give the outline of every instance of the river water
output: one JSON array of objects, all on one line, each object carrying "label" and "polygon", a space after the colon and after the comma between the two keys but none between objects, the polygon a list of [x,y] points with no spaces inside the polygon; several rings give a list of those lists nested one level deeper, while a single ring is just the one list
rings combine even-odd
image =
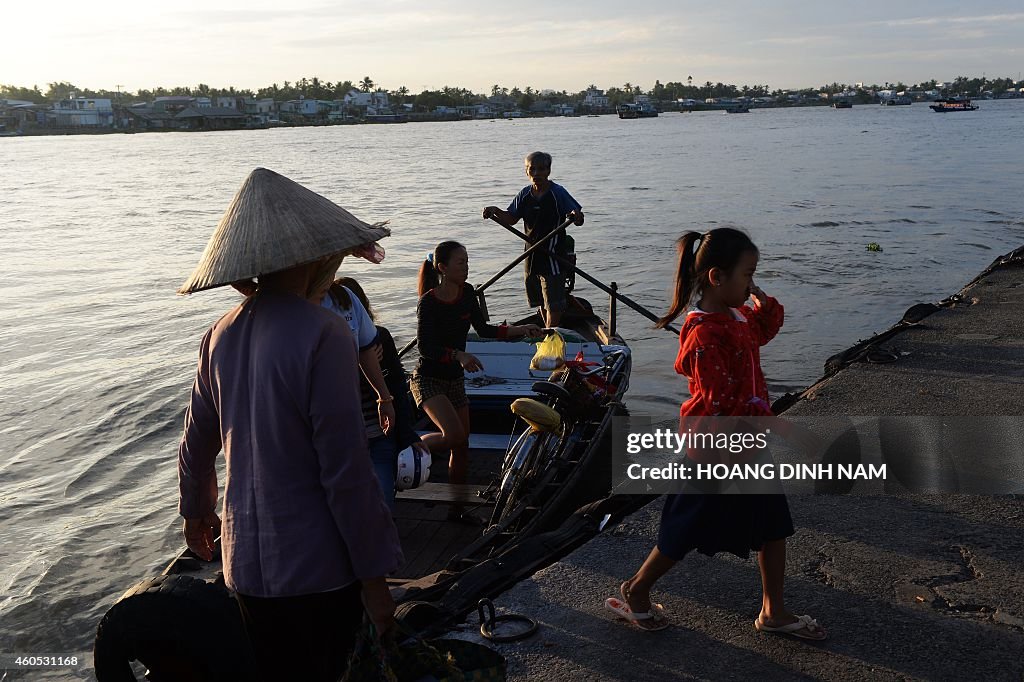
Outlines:
[{"label": "river water", "polygon": [[[357,277],[401,344],[414,332],[415,268],[435,242],[454,237],[469,246],[472,282],[480,283],[522,249],[515,238],[479,216],[485,204],[505,205],[526,182],[521,157],[537,148],[554,154],[553,175],[585,206],[586,226],[574,230],[581,267],[659,313],[667,306],[673,268],[673,241],[682,231],[732,223],[747,230],[763,253],[756,280],[786,305],[787,325],[762,354],[773,397],[817,380],[826,357],[894,323],[910,305],[952,294],[997,256],[1024,243],[1020,165],[1024,155],[1024,102],[984,102],[976,113],[936,115],[923,106],[756,110],[746,115],[667,113],[656,119],[623,121],[609,117],[362,126],[231,132],[0,139],[0,295],[0,655],[90,652],[96,624],[115,598],[135,581],[159,571],[181,544],[176,487],[176,447],[202,332],[239,299],[230,289],[179,297],[173,293],[193,268],[217,220],[249,170],[263,165],[305,184],[369,221],[389,219],[393,230],[383,265],[346,261],[341,272]],[[620,306],[619,328],[636,353],[629,405],[632,411],[669,414],[685,396],[685,383],[671,371],[677,340]],[[488,301],[493,320],[520,316],[526,310],[518,271],[497,284]],[[577,290],[605,311],[608,297],[582,282]],[[89,666],[47,673],[46,678],[90,678]]]}]

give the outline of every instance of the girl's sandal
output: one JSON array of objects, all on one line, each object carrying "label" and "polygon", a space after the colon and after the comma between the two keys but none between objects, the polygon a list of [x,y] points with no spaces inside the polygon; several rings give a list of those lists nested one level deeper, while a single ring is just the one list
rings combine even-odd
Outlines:
[{"label": "girl's sandal", "polygon": [[759,618],[754,621],[755,628],[761,632],[785,635],[801,639],[820,641],[827,638],[827,632],[817,621],[808,615],[797,616],[797,621],[781,626],[770,626],[762,622]]},{"label": "girl's sandal", "polygon": [[665,629],[670,625],[670,621],[665,617],[663,607],[659,604],[653,604],[648,612],[633,612],[625,601],[615,597],[611,597],[605,600],[605,607],[622,619],[645,631],[655,631]]}]

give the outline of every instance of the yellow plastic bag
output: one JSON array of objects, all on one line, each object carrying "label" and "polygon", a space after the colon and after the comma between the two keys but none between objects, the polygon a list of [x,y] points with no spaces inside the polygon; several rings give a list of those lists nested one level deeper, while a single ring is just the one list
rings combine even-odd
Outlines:
[{"label": "yellow plastic bag", "polygon": [[545,339],[537,344],[537,348],[530,365],[531,370],[552,371],[561,368],[565,363],[565,342],[562,336],[557,332],[551,331]]}]

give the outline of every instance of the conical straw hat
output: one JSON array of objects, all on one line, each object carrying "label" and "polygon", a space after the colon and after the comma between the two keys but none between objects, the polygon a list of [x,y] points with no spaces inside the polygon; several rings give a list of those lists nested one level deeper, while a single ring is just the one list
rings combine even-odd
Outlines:
[{"label": "conical straw hat", "polygon": [[279,174],[263,168],[257,168],[249,175],[225,212],[206,247],[199,264],[177,293],[188,294],[310,263],[327,256],[358,251],[374,246],[373,242],[391,234],[383,223],[368,225],[326,198]]}]

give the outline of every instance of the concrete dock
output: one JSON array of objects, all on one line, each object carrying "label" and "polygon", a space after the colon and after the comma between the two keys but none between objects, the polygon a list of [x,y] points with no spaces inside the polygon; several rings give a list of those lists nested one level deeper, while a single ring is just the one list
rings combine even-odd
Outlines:
[{"label": "concrete dock", "polygon": [[[661,632],[645,632],[613,619],[602,604],[638,566],[655,542],[662,501],[656,501],[494,600],[499,611],[518,613],[538,620],[540,630],[526,641],[495,646],[508,659],[509,680],[859,679],[961,679],[1024,680],[1024,495],[913,494],[897,491],[889,495],[792,496],[789,501],[798,533],[788,542],[786,599],[790,610],[815,617],[830,632],[828,641],[812,643],[756,632],[752,624],[760,609],[760,581],[756,563],[729,555],[688,557],[658,583],[653,597],[665,606],[673,625]],[[1022,416],[1024,395],[1024,249],[1018,249],[937,307],[912,310],[904,322],[831,362],[830,375],[802,393],[785,416],[870,415]],[[477,625],[475,615],[466,626],[466,638]]]}]

